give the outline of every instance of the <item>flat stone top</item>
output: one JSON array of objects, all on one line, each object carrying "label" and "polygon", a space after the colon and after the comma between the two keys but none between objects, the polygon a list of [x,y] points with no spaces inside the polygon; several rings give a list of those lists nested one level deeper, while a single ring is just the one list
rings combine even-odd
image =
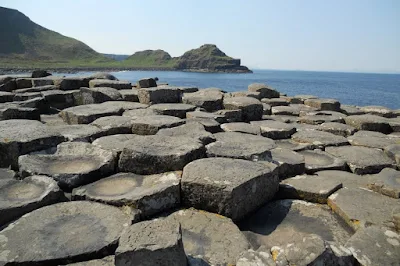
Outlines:
[{"label": "flat stone top", "polygon": [[340,136],[327,132],[315,130],[312,130],[308,131],[299,131],[292,135],[292,139],[298,142],[303,143],[308,143],[316,145],[333,146],[337,146],[348,145],[348,140],[344,137]]},{"label": "flat stone top", "polygon": [[355,128],[349,125],[336,122],[324,122],[326,123],[322,123],[319,127],[325,129],[330,129],[347,130],[356,130]]},{"label": "flat stone top", "polygon": [[206,143],[209,143],[215,141],[215,137],[210,132],[206,131],[203,125],[199,123],[193,122],[192,123],[188,123],[178,126],[171,128],[167,128],[159,130],[156,135],[171,136],[185,136],[198,139]]},{"label": "flat stone top", "polygon": [[92,199],[111,200],[119,200],[123,199],[132,200],[138,200],[145,196],[153,194],[155,192],[171,185],[177,185],[179,184],[182,172],[177,171],[175,172],[168,172],[160,174],[148,175],[139,175],[132,173],[119,173],[84,186],[77,188],[73,190],[73,195],[84,195]]},{"label": "flat stone top", "polygon": [[260,135],[261,133],[260,127],[252,125],[252,124],[241,122],[236,122],[232,123],[226,123],[221,125],[221,129],[222,129],[226,132],[238,132],[256,135]]},{"label": "flat stone top", "polygon": [[92,144],[99,147],[116,152],[121,152],[125,146],[125,142],[137,138],[138,135],[132,134],[117,134],[115,135],[107,136],[96,139]]},{"label": "flat stone top", "polygon": [[345,119],[345,120],[347,124],[362,123],[386,123],[387,121],[387,119],[383,117],[375,115],[369,114],[364,114],[362,115],[355,115],[347,116]]},{"label": "flat stone top", "polygon": [[122,116],[131,117],[140,117],[145,116],[158,115],[155,110],[148,108],[144,109],[138,109],[128,110],[124,112]]},{"label": "flat stone top", "polygon": [[226,190],[231,190],[238,186],[239,186],[252,179],[258,177],[271,174],[276,169],[276,165],[269,163],[258,163],[240,159],[220,158],[204,158],[192,162],[184,167],[182,178],[182,182],[190,182],[194,183],[218,185],[222,187]]},{"label": "flat stone top", "polygon": [[283,180],[281,184],[285,184],[285,185],[293,187],[297,190],[315,194],[327,194],[336,188],[341,188],[343,184],[339,181],[334,179],[328,179],[321,176],[311,175],[300,175],[294,177]]},{"label": "flat stone top", "polygon": [[31,263],[38,263],[63,264],[74,259],[76,260],[78,256],[90,255],[92,256],[117,242],[123,229],[129,225],[129,217],[122,212],[118,208],[98,203],[85,201],[76,201],[56,204],[41,208],[25,215],[4,229],[0,233],[0,246],[2,246],[2,256],[0,256],[0,262]]},{"label": "flat stone top", "polygon": [[251,91],[255,91],[261,89],[267,89],[276,90],[266,84],[260,83],[253,83],[249,85],[248,86],[248,90]]},{"label": "flat stone top", "polygon": [[124,110],[128,110],[143,109],[147,108],[148,106],[147,104],[137,103],[139,102],[121,101],[109,101],[105,102],[100,104],[100,105],[108,107],[118,107]]},{"label": "flat stone top", "polygon": [[165,115],[150,115],[148,116],[138,117],[131,122],[134,124],[145,124],[157,126],[160,126],[168,124],[183,124],[184,122],[185,121],[177,117]]},{"label": "flat stone top", "polygon": [[252,97],[231,97],[229,98],[224,98],[223,102],[225,103],[223,104],[235,105],[239,107],[243,106],[256,105],[262,105],[262,103],[258,100]]},{"label": "flat stone top", "polygon": [[338,103],[338,100],[334,99],[324,98],[310,98],[305,100],[305,105],[307,101],[308,102],[312,102],[325,103]]},{"label": "flat stone top", "polygon": [[103,104],[105,103],[101,103],[99,104],[90,104],[71,107],[62,110],[63,114],[64,113],[70,112],[76,115],[80,115],[83,116],[96,114],[111,113],[118,113],[122,112],[123,108],[120,106],[113,106],[109,104],[107,105]]},{"label": "flat stone top", "polygon": [[341,147],[327,147],[326,152],[336,157],[338,157],[346,161],[351,164],[368,166],[368,165],[391,164],[395,163],[388,157],[379,149],[357,146],[343,146]]},{"label": "flat stone top", "polygon": [[178,154],[180,155],[192,150],[201,148],[203,145],[200,141],[192,138],[182,136],[176,137],[165,136],[157,135],[137,135],[136,137],[126,142],[124,150],[133,151],[138,153],[156,156],[174,155]]},{"label": "flat stone top", "polygon": [[321,171],[314,173],[317,175],[328,180],[335,180],[342,183],[343,187],[351,188],[355,188],[360,187],[366,188],[369,183],[369,179],[367,175],[362,176],[358,175],[348,172],[336,170],[323,170],[325,171]]},{"label": "flat stone top", "polygon": [[132,119],[131,117],[121,116],[105,116],[107,117],[102,117],[97,119],[90,124],[93,125],[97,127],[105,129],[121,126],[125,125],[126,126],[132,125]]},{"label": "flat stone top", "polygon": [[0,121],[0,142],[8,143],[13,142],[28,142],[33,140],[46,138],[53,137],[61,137],[61,135],[55,131],[52,131],[51,128],[45,125],[38,121],[31,120],[17,119],[8,120]]},{"label": "flat stone top", "polygon": [[277,121],[269,120],[264,120],[262,121],[251,121],[250,123],[255,126],[259,126],[261,129],[261,131],[280,131],[280,130],[284,131],[289,130],[293,130],[294,128],[292,125],[285,123]]},{"label": "flat stone top", "polygon": [[189,110],[193,110],[197,107],[195,106],[190,104],[178,103],[158,103],[160,104],[155,104],[150,106],[149,108],[159,110],[180,110],[184,111]]},{"label": "flat stone top", "polygon": [[215,133],[214,135],[217,141],[228,143],[248,144],[251,145],[262,145],[263,150],[264,149],[272,149],[276,147],[275,142],[274,140],[265,137],[237,132],[218,132],[220,133]]},{"label": "flat stone top", "polygon": [[296,152],[289,149],[281,148],[278,147],[271,150],[272,159],[277,162],[280,163],[300,164],[305,162],[304,156]]},{"label": "flat stone top", "polygon": [[325,152],[320,150],[305,150],[298,153],[305,157],[305,163],[311,167],[326,166],[334,165],[339,163],[343,164],[345,163],[343,160],[333,156],[328,153]]}]

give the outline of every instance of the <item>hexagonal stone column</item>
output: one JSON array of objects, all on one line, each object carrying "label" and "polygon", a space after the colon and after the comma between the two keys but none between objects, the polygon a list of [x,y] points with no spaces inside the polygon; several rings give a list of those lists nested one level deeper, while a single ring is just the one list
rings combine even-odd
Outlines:
[{"label": "hexagonal stone column", "polygon": [[122,107],[100,104],[89,104],[67,108],[61,111],[59,114],[67,124],[88,124],[101,117],[108,116],[117,115],[121,115],[123,111]]},{"label": "hexagonal stone column", "polygon": [[214,136],[210,132],[206,131],[203,125],[199,123],[195,122],[192,122],[175,127],[171,128],[167,128],[159,130],[156,135],[169,136],[173,137],[184,136],[200,140],[205,145],[215,141],[216,140]]},{"label": "hexagonal stone column", "polygon": [[229,217],[233,220],[239,220],[273,198],[278,189],[279,178],[274,164],[250,162],[245,160],[224,158],[207,158],[194,161],[184,168],[181,184],[182,196],[182,202],[184,205],[217,213]]},{"label": "hexagonal stone column", "polygon": [[180,223],[173,219],[157,219],[155,220],[146,221],[134,224],[126,230],[120,240],[119,246],[116,251],[115,262],[115,266],[124,265],[141,265],[145,266],[158,265],[167,265],[186,266],[187,262],[186,255],[183,247]]},{"label": "hexagonal stone column", "polygon": [[0,244],[3,252],[0,258],[0,264],[33,265],[56,265],[98,258],[100,253],[104,256],[110,255],[114,252],[123,229],[127,227],[129,223],[129,218],[121,211],[115,207],[93,202],[77,201],[79,202],[71,202],[55,204],[41,208],[23,216],[0,232]]},{"label": "hexagonal stone column", "polygon": [[328,170],[341,170],[346,171],[347,167],[346,161],[331,155],[328,153],[317,149],[315,150],[310,150],[300,151],[299,153],[304,157],[305,161],[305,173],[312,174],[319,171]]},{"label": "hexagonal stone column", "polygon": [[185,165],[194,160],[205,157],[205,148],[201,142],[192,138],[184,137],[174,137],[155,135],[150,136],[138,136],[125,143],[125,147],[121,153],[118,166],[120,172],[131,172],[139,174],[153,174],[167,172],[169,171],[182,170]]},{"label": "hexagonal stone column", "polygon": [[320,110],[335,111],[340,111],[340,102],[334,99],[322,99],[319,98],[315,99],[308,99],[304,101],[304,104],[312,107],[317,108]]},{"label": "hexagonal stone column", "polygon": [[25,155],[19,157],[19,168],[22,176],[41,174],[54,178],[62,189],[69,190],[76,187],[93,182],[114,172],[115,160],[113,153],[88,143],[78,142],[67,142],[57,145],[57,151],[53,154],[43,154]]},{"label": "hexagonal stone column", "polygon": [[180,184],[181,172],[169,172],[165,173],[144,176],[131,173],[119,173],[84,186],[74,189],[71,196],[75,200],[84,200],[82,199],[97,201],[117,206],[124,206],[140,211],[142,219],[148,217],[160,212],[176,207],[180,205]]},{"label": "hexagonal stone column", "polygon": [[106,87],[113,88],[118,90],[125,89],[132,89],[132,86],[130,82],[114,80],[100,79],[94,79],[89,81],[89,86],[90,88],[101,87]]},{"label": "hexagonal stone column", "polygon": [[190,104],[199,107],[203,108],[207,111],[209,112],[216,111],[222,109],[223,96],[224,96],[223,92],[219,91],[220,90],[208,89],[202,89],[197,92],[191,93],[184,93],[182,100],[183,103]]},{"label": "hexagonal stone column", "polygon": [[147,104],[168,103],[180,103],[182,99],[182,92],[177,88],[171,88],[155,87],[153,88],[142,88],[138,90],[138,94],[139,102],[142,103]]},{"label": "hexagonal stone column", "polygon": [[59,188],[54,180],[45,176],[33,176],[21,180],[9,179],[8,181],[0,183],[0,227],[26,213],[47,205],[66,200],[63,192]]},{"label": "hexagonal stone column", "polygon": [[363,115],[354,115],[346,117],[345,120],[346,124],[347,124],[354,127],[359,130],[363,130],[376,131],[387,134],[388,133],[392,132],[392,128],[389,124],[388,119],[379,116],[367,114]]},{"label": "hexagonal stone column", "polygon": [[300,131],[293,134],[292,138],[293,140],[301,143],[305,143],[312,144],[320,148],[323,148],[329,146],[340,146],[349,145],[348,140],[344,137],[332,134],[332,133],[321,131],[314,130],[310,130],[308,131]]},{"label": "hexagonal stone column", "polygon": [[150,106],[149,108],[155,111],[157,114],[164,115],[174,116],[180,118],[186,118],[186,113],[194,111],[196,108],[196,106],[188,104],[176,103],[171,103],[169,104],[164,103],[160,104],[155,104]]},{"label": "hexagonal stone column", "polygon": [[262,136],[273,139],[285,139],[289,138],[296,132],[296,128],[289,124],[281,122],[270,120],[264,120],[262,121],[252,121],[251,124],[255,126],[259,126],[260,127]]},{"label": "hexagonal stone column", "polygon": [[262,103],[258,100],[250,97],[232,97],[230,98],[224,98],[223,103],[225,109],[235,110],[238,109],[242,110],[242,119],[245,121],[261,120],[263,113],[263,107]]},{"label": "hexagonal stone column", "polygon": [[136,117],[132,122],[132,133],[140,135],[153,135],[157,133],[160,129],[176,127],[185,123],[185,121],[177,117],[164,115],[148,115],[150,116]]},{"label": "hexagonal stone column", "polygon": [[18,157],[21,155],[36,151],[50,148],[55,146],[66,139],[55,131],[51,130],[51,128],[37,121],[27,120],[8,120],[6,121],[0,121],[0,167],[7,167],[11,164],[16,169],[18,165]]},{"label": "hexagonal stone column", "polygon": [[280,94],[280,93],[273,88],[265,84],[259,83],[253,83],[248,86],[248,91],[251,92],[256,92],[260,93],[260,97],[263,98],[279,98]]}]

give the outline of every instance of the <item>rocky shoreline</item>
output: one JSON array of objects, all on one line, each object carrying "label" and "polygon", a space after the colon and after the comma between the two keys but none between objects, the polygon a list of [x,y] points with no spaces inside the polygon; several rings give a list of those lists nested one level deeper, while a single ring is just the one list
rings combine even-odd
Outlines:
[{"label": "rocky shoreline", "polygon": [[136,84],[118,80],[108,73],[97,73],[87,77],[60,77],[37,71],[33,76],[0,76],[0,265],[236,265],[240,266],[285,265],[400,265],[400,111],[380,106],[348,106],[334,100],[308,95],[287,96],[264,84],[250,84],[247,90],[229,93],[217,88],[199,88],[159,85],[151,78],[140,79]]}]

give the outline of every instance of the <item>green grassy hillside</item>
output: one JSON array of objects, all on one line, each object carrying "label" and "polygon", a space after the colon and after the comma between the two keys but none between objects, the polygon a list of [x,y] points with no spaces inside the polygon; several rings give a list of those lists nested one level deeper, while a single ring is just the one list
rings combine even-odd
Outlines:
[{"label": "green grassy hillside", "polygon": [[162,50],[146,50],[144,51],[140,51],[135,53],[120,63],[124,66],[129,67],[154,67],[156,66],[164,68],[173,68],[176,60],[173,58],[166,52]]}]

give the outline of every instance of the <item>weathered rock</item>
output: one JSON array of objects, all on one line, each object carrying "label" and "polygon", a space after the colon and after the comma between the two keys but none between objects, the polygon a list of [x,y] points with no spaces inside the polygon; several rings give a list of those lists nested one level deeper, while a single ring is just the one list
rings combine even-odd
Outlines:
[{"label": "weathered rock", "polygon": [[271,106],[265,103],[262,103],[263,107],[263,116],[266,115],[270,115],[272,114],[271,107]]},{"label": "weathered rock", "polygon": [[263,112],[263,107],[262,103],[258,100],[253,98],[247,97],[233,97],[229,98],[224,98],[223,103],[225,109],[235,110],[238,109],[242,110],[242,117],[243,121],[248,121],[259,120],[262,118]]},{"label": "weathered rock", "polygon": [[174,116],[180,118],[186,118],[186,113],[194,111],[196,108],[196,106],[188,104],[174,103],[170,103],[172,104],[155,104],[150,106],[149,108],[154,110],[157,114],[164,115]]},{"label": "weathered rock", "polygon": [[400,144],[392,144],[394,145],[390,145],[386,147],[385,146],[384,152],[385,150],[385,154],[395,161],[396,161],[398,167],[400,167]]},{"label": "weathered rock", "polygon": [[[97,203],[91,202],[80,201],[55,204],[41,208],[23,216],[15,222],[11,224],[0,232],[0,243],[2,247],[2,255],[0,258],[0,264],[29,265],[56,265],[98,258],[101,256],[111,255],[115,250],[123,230],[128,224],[128,217],[122,212],[118,208]],[[36,249],[31,249],[33,245]]]},{"label": "weathered rock", "polygon": [[367,188],[368,184],[370,183],[370,179],[368,175],[362,175],[364,176],[354,174],[349,172],[334,170],[323,170],[325,171],[320,171],[315,173],[315,175],[317,175],[322,178],[325,178],[329,183],[329,180],[335,180],[338,182],[342,183],[342,186],[348,188],[356,188],[360,187],[363,188]]},{"label": "weathered rock", "polygon": [[335,122],[327,122],[321,124],[318,129],[319,130],[331,133],[337,135],[345,137],[347,137],[354,134],[357,130],[353,127],[349,125],[344,124]]},{"label": "weathered rock", "polygon": [[236,264],[236,266],[276,266],[276,264],[272,257],[271,252],[269,249],[264,246],[260,246],[256,251],[252,249],[250,249],[246,252],[242,254],[241,255]]},{"label": "weathered rock", "polygon": [[330,196],[327,203],[332,210],[338,215],[355,231],[360,228],[364,228],[372,225],[376,225],[394,229],[394,225],[392,219],[393,214],[400,212],[400,206],[397,199],[395,199],[382,195],[366,189],[358,188],[342,188]]},{"label": "weathered rock", "polygon": [[119,246],[116,251],[115,262],[116,265],[141,265],[145,266],[160,265],[169,265],[186,266],[187,262],[182,240],[181,227],[179,223],[173,219],[155,219],[157,220],[145,221],[131,225],[124,233],[120,240]]},{"label": "weathered rock", "polygon": [[122,90],[119,90],[120,95],[121,93],[122,98],[124,101],[139,102],[138,94],[138,90],[136,89],[126,89]]},{"label": "weathered rock", "polygon": [[47,91],[41,92],[41,96],[45,99],[44,100],[48,102],[50,108],[61,109],[71,107],[75,105],[75,95],[76,91],[68,91],[54,90],[51,90]]},{"label": "weathered rock", "polygon": [[142,103],[147,104],[168,103],[180,103],[182,100],[182,93],[179,89],[175,88],[170,88],[157,87],[153,88],[144,88],[138,90],[138,94],[139,102]]},{"label": "weathered rock", "polygon": [[14,95],[14,97],[13,101],[23,101],[36,98],[38,97],[42,97],[42,94],[39,92],[26,92],[24,93],[18,93]]},{"label": "weathered rock", "polygon": [[91,104],[79,106],[72,107],[62,110],[59,114],[67,124],[88,124],[101,117],[108,116],[117,115],[121,115],[123,111],[122,107],[116,106],[106,105],[104,103],[100,104]]},{"label": "weathered rock", "polygon": [[3,183],[7,182],[14,179],[16,177],[16,173],[14,171],[7,168],[0,168],[0,186]]},{"label": "weathered rock", "polygon": [[180,136],[192,138],[198,140],[199,140],[205,145],[215,141],[216,140],[214,136],[209,132],[205,130],[204,126],[199,123],[194,122],[190,123],[184,124],[183,125],[171,128],[160,129],[157,133],[156,135],[167,136],[176,137],[180,137]]},{"label": "weathered rock", "polygon": [[327,132],[321,131],[312,130],[310,131],[300,131],[294,134],[293,133],[292,139],[295,141],[302,143],[306,143],[314,145],[320,148],[322,148],[330,146],[342,146],[347,145],[349,144],[346,138]]},{"label": "weathered rock", "polygon": [[187,119],[186,120],[186,124],[193,123],[199,123],[203,125],[206,131],[213,133],[221,132],[220,123],[218,123],[215,119],[207,118],[189,118]]},{"label": "weathered rock", "polygon": [[186,113],[186,117],[190,119],[194,118],[209,119],[213,119],[219,123],[226,123],[225,116],[216,114],[217,113],[212,113],[200,111],[196,110],[198,111],[188,112]]},{"label": "weathered rock", "polygon": [[290,138],[296,131],[296,129],[292,126],[288,124],[281,122],[269,120],[265,120],[261,121],[252,121],[251,124],[255,126],[259,126],[261,130],[261,134],[262,136],[276,140],[279,139],[283,139]]},{"label": "weathered rock", "polygon": [[33,87],[32,83],[32,79],[30,78],[18,78],[15,80],[16,84],[16,88],[19,89],[28,88]]},{"label": "weathered rock", "polygon": [[0,103],[11,102],[13,101],[14,97],[14,93],[8,92],[0,91]]},{"label": "weathered rock", "polygon": [[45,77],[53,75],[45,70],[34,70],[31,75],[32,78],[38,78]]},{"label": "weathered rock", "polygon": [[368,188],[374,191],[393,198],[400,198],[400,172],[390,168],[384,168],[380,173],[373,175],[371,175],[368,181]]},{"label": "weathered rock", "polygon": [[36,92],[40,92],[52,90],[59,90],[60,88],[59,86],[53,85],[48,85],[44,86],[32,87],[29,88],[19,89],[12,91],[15,93],[19,93]]},{"label": "weathered rock", "polygon": [[305,173],[305,161],[303,156],[298,153],[288,149],[280,148],[275,148],[271,150],[271,162],[277,165],[278,173],[280,179],[283,179],[297,175]]},{"label": "weathered rock", "polygon": [[25,214],[41,207],[65,200],[64,193],[60,190],[55,181],[48,177],[44,176],[33,176],[21,180],[9,179],[8,181],[0,183],[0,227],[8,223]]},{"label": "weathered rock", "polygon": [[131,173],[119,173],[84,186],[74,189],[72,193],[72,199],[77,200],[88,200],[97,201],[108,204],[140,211],[142,219],[164,211],[180,206],[180,184],[181,172],[168,172],[166,173],[144,176]]},{"label": "weathered rock", "polygon": [[398,265],[400,258],[399,248],[400,236],[395,232],[388,230],[382,229],[376,226],[371,226],[366,228],[358,230],[349,240],[346,244],[346,248],[350,250],[360,265],[367,266],[375,266]]},{"label": "weathered rock", "polygon": [[299,116],[300,112],[298,109],[291,106],[274,106],[276,107],[272,107],[271,112],[273,115],[277,115],[294,116]]},{"label": "weathered rock", "polygon": [[372,174],[380,172],[384,168],[388,167],[395,168],[394,161],[385,155],[381,150],[377,149],[358,146],[345,146],[341,147],[327,147],[325,151],[334,156],[342,159],[346,161],[351,171],[356,174]]},{"label": "weathered rock", "polygon": [[203,108],[207,111],[209,112],[216,111],[222,109],[223,98],[224,94],[220,91],[219,90],[207,89],[203,89],[193,93],[184,93],[182,100],[183,103],[190,104],[199,107]]},{"label": "weathered rock", "polygon": [[347,124],[354,127],[359,130],[377,131],[386,134],[392,132],[392,128],[389,124],[387,119],[379,116],[367,114],[363,115],[354,115],[346,117],[345,120],[346,124]]},{"label": "weathered rock", "polygon": [[90,79],[101,79],[114,80],[118,80],[115,76],[109,73],[103,72],[98,72],[93,74],[88,77]]},{"label": "weathered rock", "polygon": [[127,89],[132,89],[132,86],[130,82],[122,81],[111,80],[103,79],[94,79],[89,81],[89,86],[90,88],[101,87],[106,87],[113,88],[118,90]]},{"label": "weathered rock", "polygon": [[49,176],[56,180],[62,189],[69,190],[93,182],[114,172],[115,164],[115,159],[112,152],[100,148],[91,144],[80,142],[68,142],[57,145],[57,151],[53,154],[44,154],[26,155],[20,156],[18,161],[20,172],[22,176],[41,174]]},{"label": "weathered rock", "polygon": [[380,116],[388,118],[396,117],[397,116],[394,111],[386,107],[382,106],[365,106],[360,108],[364,113]]},{"label": "weathered rock", "polygon": [[0,103],[0,120],[22,119],[35,120],[40,120],[40,111],[36,108],[32,108],[22,107],[12,103]]},{"label": "weathered rock", "polygon": [[31,79],[32,83],[32,87],[43,86],[50,85],[54,85],[54,80],[57,78],[52,76],[50,77],[34,78]]},{"label": "weathered rock", "polygon": [[133,123],[131,117],[123,116],[105,116],[107,117],[102,117],[97,119],[90,124],[94,126],[95,126],[104,131],[106,135],[125,134],[133,133],[132,132],[132,127]]},{"label": "weathered rock", "polygon": [[293,243],[299,243],[303,242],[303,238],[311,234],[315,234],[319,236],[324,240],[339,246],[344,245],[351,235],[346,228],[342,227],[342,222],[333,215],[329,207],[325,205],[315,204],[303,201],[286,199],[287,200],[279,200],[271,202],[265,205],[248,218],[243,221],[238,225],[255,248],[264,245],[268,248],[276,246],[286,246]]},{"label": "weathered rock", "polygon": [[0,121],[0,167],[7,167],[11,165],[16,168],[18,164],[18,157],[21,155],[36,151],[53,147],[66,139],[56,132],[54,132],[47,126],[38,121],[26,120],[8,120],[6,121]]},{"label": "weathered rock", "polygon": [[235,123],[229,123],[221,124],[221,129],[226,132],[234,132],[245,133],[255,135],[261,135],[261,132],[260,127],[247,123],[241,122],[237,122]]},{"label": "weathered rock", "polygon": [[157,84],[155,79],[153,78],[142,78],[144,79],[140,79],[137,83],[137,88],[144,88],[157,87]]},{"label": "weathered rock", "polygon": [[36,97],[38,98],[31,99],[24,101],[15,101],[9,104],[17,105],[16,106],[24,108],[34,108],[38,109],[40,113],[45,113],[48,111],[49,107],[49,106],[48,102],[45,101],[43,97]]},{"label": "weathered rock", "polygon": [[316,148],[314,145],[305,143],[301,143],[294,141],[290,139],[284,139],[280,140],[276,140],[275,142],[277,147],[280,148],[292,150],[296,152],[302,151],[305,150],[311,150]]},{"label": "weathered rock", "polygon": [[275,148],[275,144],[273,140],[260,136],[253,135],[235,132],[223,132],[219,133],[215,133],[216,142],[211,143],[206,146],[207,150],[207,157],[224,157],[257,161],[258,160],[269,160],[271,155],[270,149]]},{"label": "weathered rock", "polygon": [[113,152],[116,158],[119,158],[119,156],[122,151],[126,145],[126,142],[137,137],[137,135],[131,134],[116,134],[118,135],[114,135],[101,137],[95,140],[92,144],[106,150],[109,150]]},{"label": "weathered rock", "polygon": [[88,261],[74,263],[68,264],[65,265],[72,266],[115,266],[114,260],[115,262],[115,256],[113,255],[109,256],[108,256],[101,259],[97,259]]},{"label": "weathered rock", "polygon": [[257,83],[253,83],[248,86],[248,91],[253,92],[259,92],[261,98],[279,98],[280,96],[279,92],[265,84]]},{"label": "weathered rock", "polygon": [[278,198],[287,199],[297,199],[304,200],[310,202],[323,204],[327,204],[327,199],[331,194],[335,192],[342,187],[342,183],[340,181],[333,179],[329,179],[319,176],[299,175],[294,177],[286,179],[281,182],[277,196]]},{"label": "weathered rock", "polygon": [[153,115],[149,116],[137,117],[132,120],[132,133],[140,135],[153,135],[157,133],[161,129],[166,128],[170,128],[178,126],[184,124],[184,120],[176,117],[163,115]]},{"label": "weathered rock", "polygon": [[263,98],[265,99],[261,99],[261,102],[265,103],[271,106],[271,107],[282,106],[288,106],[289,104],[289,103],[286,99],[282,98],[271,98],[273,99]]},{"label": "weathered rock", "polygon": [[327,114],[325,110],[322,114],[322,112],[314,112],[303,115],[300,116],[299,121],[301,123],[303,123],[313,125],[319,125],[325,123],[334,123],[332,122],[339,123],[344,123],[344,119],[345,115]]},{"label": "weathered rock", "polygon": [[242,112],[240,109],[234,110],[228,110],[222,109],[224,110],[221,110],[214,112],[215,114],[224,116],[226,122],[230,123],[234,122],[238,122],[242,121]]},{"label": "weathered rock", "polygon": [[148,108],[144,109],[138,109],[128,110],[123,113],[122,116],[126,117],[130,117],[134,118],[138,117],[149,116],[157,115],[157,112],[156,114],[155,110]]},{"label": "weathered rock", "polygon": [[65,137],[68,141],[83,142],[91,142],[98,138],[103,136],[107,134],[108,133],[104,130],[98,127],[91,125],[87,125],[81,124],[83,125],[49,125],[49,129],[54,130],[52,131],[57,132],[61,135]]},{"label": "weathered rock", "polygon": [[241,91],[235,91],[237,92],[232,92],[225,95],[224,97],[249,97],[254,98],[259,100],[261,99],[260,94],[259,92]]},{"label": "weathered rock", "polygon": [[320,110],[331,111],[336,111],[340,112],[340,102],[334,99],[322,99],[316,98],[318,99],[308,99],[304,101],[304,104],[312,107],[317,108]]},{"label": "weathered rock", "polygon": [[229,217],[235,221],[239,220],[273,198],[278,189],[279,180],[275,165],[273,164],[251,162],[243,160],[224,158],[207,158],[198,160],[188,164],[184,169],[181,182],[182,202],[185,206],[193,207],[217,213]]},{"label": "weathered rock", "polygon": [[54,82],[55,85],[59,86],[61,90],[67,91],[72,90],[78,90],[83,87],[89,87],[89,78],[81,77],[63,77],[62,79],[56,80]]},{"label": "weathered rock", "polygon": [[400,138],[396,137],[394,137],[377,132],[371,131],[358,131],[352,136],[348,137],[348,140],[351,145],[357,146],[361,146],[373,148],[378,148],[383,149],[388,146],[391,145],[395,144],[400,143]]},{"label": "weathered rock", "polygon": [[[387,119],[387,121],[390,126],[393,132],[394,131],[396,133],[400,132],[400,114],[399,115],[399,116],[395,118]],[[400,113],[400,111],[398,112]]]},{"label": "weathered rock", "polygon": [[305,169],[306,173],[310,174],[314,173],[318,171],[329,170],[346,170],[347,168],[346,162],[342,159],[333,156],[323,151],[319,150],[306,150],[298,152],[303,156],[305,160]]},{"label": "weathered rock", "polygon": [[241,254],[250,248],[248,241],[233,222],[228,218],[208,212],[191,209],[177,211],[170,216],[176,219],[180,222],[182,229],[182,235],[184,248],[189,261],[190,265],[234,265]]},{"label": "weathered rock", "polygon": [[153,136],[138,136],[131,140],[125,143],[125,147],[121,153],[118,166],[120,171],[127,172],[131,172],[139,174],[153,174],[167,172],[169,171],[182,170],[185,165],[194,160],[205,157],[205,149],[203,145],[199,140],[195,140],[191,138],[179,136],[180,137],[174,137],[155,135]]},{"label": "weathered rock", "polygon": [[291,98],[290,100],[291,104],[303,104],[305,100],[310,99],[316,99],[319,97],[312,95],[296,95],[292,97]]},{"label": "weathered rock", "polygon": [[106,87],[96,87],[94,88],[81,88],[80,91],[82,100],[80,103],[81,105],[90,104],[101,103],[109,101],[113,101],[122,100],[122,96],[117,89],[110,88]]},{"label": "weathered rock", "polygon": [[341,112],[349,116],[356,115],[361,115],[365,114],[359,107],[352,105],[347,105],[341,104]]},{"label": "weathered rock", "polygon": [[15,79],[13,77],[1,75],[0,78],[0,91],[6,92],[10,92],[16,89],[17,87]]}]

